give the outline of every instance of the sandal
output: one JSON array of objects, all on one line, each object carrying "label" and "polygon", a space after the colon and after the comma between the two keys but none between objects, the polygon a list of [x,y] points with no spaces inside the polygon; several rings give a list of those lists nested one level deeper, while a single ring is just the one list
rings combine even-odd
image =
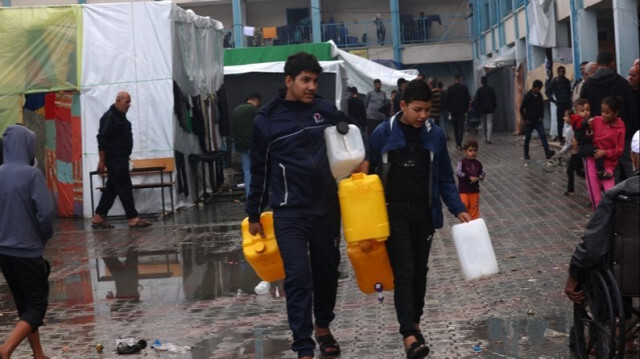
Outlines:
[{"label": "sandal", "polygon": [[340,355],[340,347],[331,333],[327,335],[321,336],[316,337],[316,341],[318,342],[320,349],[321,354],[324,356],[335,356]]},{"label": "sandal", "polygon": [[132,225],[129,225],[129,228],[140,228],[147,227],[152,225],[152,223],[148,221],[143,219],[140,219]]},{"label": "sandal", "polygon": [[103,222],[92,222],[91,227],[94,229],[107,229],[114,228],[114,226],[109,223],[105,221],[101,221]]},{"label": "sandal", "polygon": [[409,347],[405,349],[407,359],[422,359],[427,357],[430,351],[429,346],[428,348],[425,344],[418,341],[419,340],[417,336],[416,337],[417,341],[412,343]]}]

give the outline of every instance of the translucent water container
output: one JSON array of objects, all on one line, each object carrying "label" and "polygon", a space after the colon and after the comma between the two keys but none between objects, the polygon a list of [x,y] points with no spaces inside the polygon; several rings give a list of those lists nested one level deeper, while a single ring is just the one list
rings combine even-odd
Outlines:
[{"label": "translucent water container", "polygon": [[484,219],[480,218],[469,222],[457,224],[452,226],[452,235],[455,247],[465,280],[471,280],[492,275],[498,273],[498,266],[487,228]]},{"label": "translucent water container", "polygon": [[390,233],[388,217],[383,187],[380,178],[376,175],[367,175],[363,173],[354,173],[348,178],[344,179],[339,182],[338,191],[344,232],[347,243],[356,243],[362,240],[371,240],[382,241],[386,240]]},{"label": "translucent water container", "polygon": [[[385,242],[381,242],[374,240],[366,240],[353,244],[347,244],[347,250],[348,256],[353,266],[359,289],[364,293],[369,294],[377,291],[386,290],[391,290],[394,288],[393,279],[393,274],[387,252]],[[376,290],[376,285],[381,286],[380,290]]]},{"label": "translucent water container", "polygon": [[359,128],[355,125],[344,122],[340,122],[335,126],[330,126],[324,129],[324,134],[327,150],[327,154],[332,174],[334,178],[339,179],[348,176],[354,168],[355,168],[365,159],[365,148]]},{"label": "translucent water container", "polygon": [[261,279],[267,282],[271,282],[284,279],[285,275],[283,262],[279,250],[274,233],[273,222],[273,212],[265,212],[261,214],[260,220],[265,234],[265,238],[261,238],[260,234],[252,235],[249,232],[249,221],[246,217],[242,222],[243,252],[246,259]]}]

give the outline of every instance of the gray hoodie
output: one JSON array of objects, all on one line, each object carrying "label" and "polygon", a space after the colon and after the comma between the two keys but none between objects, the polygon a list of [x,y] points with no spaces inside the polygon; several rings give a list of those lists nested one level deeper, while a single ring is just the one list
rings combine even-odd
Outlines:
[{"label": "gray hoodie", "polygon": [[0,254],[18,257],[38,257],[42,255],[45,243],[53,234],[52,222],[54,209],[51,195],[46,186],[45,180],[40,170],[31,166],[35,153],[36,135],[25,127],[18,125],[10,125],[3,134],[3,148],[4,162],[0,167]]}]

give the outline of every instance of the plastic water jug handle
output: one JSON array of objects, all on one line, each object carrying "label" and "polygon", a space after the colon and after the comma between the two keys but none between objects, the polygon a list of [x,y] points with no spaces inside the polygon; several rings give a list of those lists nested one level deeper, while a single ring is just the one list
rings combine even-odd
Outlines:
[{"label": "plastic water jug handle", "polygon": [[262,242],[258,242],[254,244],[254,250],[257,251],[255,252],[260,254],[266,251],[266,245]]},{"label": "plastic water jug handle", "polygon": [[349,131],[349,127],[348,123],[344,121],[341,121],[336,124],[336,129],[338,133],[342,135],[346,135]]},{"label": "plastic water jug handle", "polygon": [[364,173],[362,172],[351,173],[351,179],[356,180],[360,180],[364,178]]}]

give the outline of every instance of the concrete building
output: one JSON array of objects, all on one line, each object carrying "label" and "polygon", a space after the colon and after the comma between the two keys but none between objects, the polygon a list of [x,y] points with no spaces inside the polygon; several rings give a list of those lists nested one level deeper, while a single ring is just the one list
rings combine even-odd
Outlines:
[{"label": "concrete building", "polygon": [[[572,81],[580,77],[580,63],[584,61],[595,61],[598,53],[606,50],[615,54],[618,72],[625,77],[633,62],[639,56],[638,17],[639,4],[636,0],[473,0],[469,2],[474,10],[472,25],[475,79],[486,74],[494,78],[493,82],[512,86],[501,86],[502,98],[512,98],[515,109],[523,92],[527,91],[534,79],[547,80],[548,74],[545,64],[552,63],[554,71],[560,64],[567,68],[567,77]],[[546,118],[548,128],[550,118]],[[518,133],[517,123],[515,129]]]}]

